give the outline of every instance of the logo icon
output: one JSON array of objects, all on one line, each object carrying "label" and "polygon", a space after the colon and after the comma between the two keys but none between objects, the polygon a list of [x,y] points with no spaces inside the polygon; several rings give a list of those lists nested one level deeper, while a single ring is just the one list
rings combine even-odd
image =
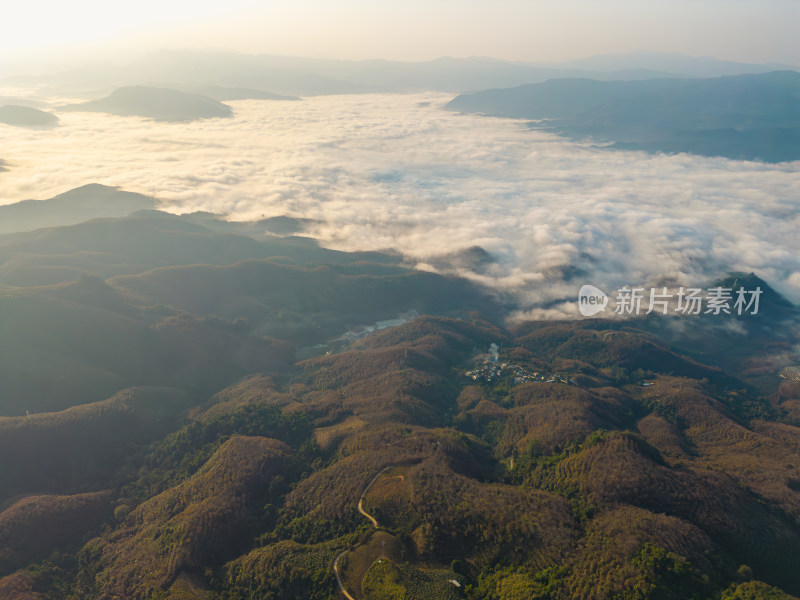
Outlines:
[{"label": "logo icon", "polygon": [[583,316],[590,317],[605,310],[608,303],[608,296],[600,289],[592,285],[582,285],[579,291],[578,301],[578,305],[580,312]]}]

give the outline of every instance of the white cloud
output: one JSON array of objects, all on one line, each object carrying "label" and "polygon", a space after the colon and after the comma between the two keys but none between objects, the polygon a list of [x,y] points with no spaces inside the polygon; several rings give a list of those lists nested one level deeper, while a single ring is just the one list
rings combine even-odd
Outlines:
[{"label": "white cloud", "polygon": [[[526,129],[519,121],[458,115],[439,109],[450,98],[437,94],[320,97],[297,102],[234,101],[234,118],[165,125],[141,119],[79,113],[60,113],[61,127],[45,132],[3,128],[3,157],[10,169],[0,175],[0,203],[47,197],[92,181],[154,195],[172,211],[209,210],[240,220],[285,215],[321,220],[309,233],[329,247],[344,249],[398,249],[412,264],[480,244],[500,263],[477,274],[457,271],[514,294],[524,308],[552,316],[574,313],[574,305],[556,303],[575,294],[583,282],[611,291],[625,284],[647,286],[666,281],[699,287],[728,270],[755,271],[795,302],[800,302],[800,213],[797,209],[800,187],[797,163],[776,165],[683,155],[669,156],[602,150]],[[562,282],[559,276],[570,269],[579,270],[573,282]]]}]

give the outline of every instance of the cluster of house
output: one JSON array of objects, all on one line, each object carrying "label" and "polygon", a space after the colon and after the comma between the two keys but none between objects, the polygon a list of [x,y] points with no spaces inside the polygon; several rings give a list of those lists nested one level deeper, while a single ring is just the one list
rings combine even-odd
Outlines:
[{"label": "cluster of house", "polygon": [[499,362],[499,354],[497,344],[491,344],[489,353],[480,355],[475,358],[476,368],[465,372],[465,376],[477,381],[490,383],[505,379],[512,381],[515,385],[528,382],[536,382],[574,384],[574,379],[554,374],[547,374],[526,369],[520,365],[503,362]]},{"label": "cluster of house", "polygon": [[496,364],[492,363],[482,363],[475,369],[465,372],[465,376],[469,377],[476,381],[481,381],[490,383],[496,381],[506,378],[513,378],[513,382],[516,384],[533,381],[539,381],[548,383],[559,382],[564,383],[573,382],[563,377],[543,374],[537,371],[529,371],[520,366],[515,364],[503,363]]},{"label": "cluster of house", "polygon": [[800,382],[800,366],[788,366],[783,368],[780,374],[780,378],[791,381]]}]

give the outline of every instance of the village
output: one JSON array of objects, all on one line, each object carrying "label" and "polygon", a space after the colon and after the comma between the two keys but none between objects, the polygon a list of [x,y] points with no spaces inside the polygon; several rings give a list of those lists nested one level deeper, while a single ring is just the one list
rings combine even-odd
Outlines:
[{"label": "village", "polygon": [[527,369],[515,364],[503,362],[499,362],[499,347],[493,343],[490,347],[489,352],[475,357],[474,361],[477,368],[465,372],[465,376],[469,377],[475,381],[491,383],[506,379],[512,381],[514,385],[530,382],[559,383],[577,385],[573,379],[556,374],[548,374]]}]

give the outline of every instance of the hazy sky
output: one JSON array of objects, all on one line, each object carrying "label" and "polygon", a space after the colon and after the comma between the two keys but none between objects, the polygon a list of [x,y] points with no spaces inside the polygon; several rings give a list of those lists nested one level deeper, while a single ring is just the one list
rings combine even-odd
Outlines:
[{"label": "hazy sky", "polygon": [[130,3],[118,0],[29,0],[5,3],[0,24],[0,65],[9,65],[35,55],[54,54],[63,58],[73,52],[99,60],[133,58],[144,50],[185,47],[224,48],[254,53],[288,54],[321,57],[421,60],[447,55],[458,56],[482,55],[510,59],[541,61],[569,60],[595,54],[639,49],[682,52],[741,61],[800,64],[800,48],[796,33],[800,24],[800,3],[795,0],[422,0],[304,0],[261,2],[248,0],[139,0]]}]

